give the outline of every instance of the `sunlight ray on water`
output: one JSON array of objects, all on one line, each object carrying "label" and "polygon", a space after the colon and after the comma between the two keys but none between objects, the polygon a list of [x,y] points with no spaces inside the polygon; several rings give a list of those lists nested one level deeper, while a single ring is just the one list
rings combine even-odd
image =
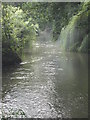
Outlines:
[{"label": "sunlight ray on water", "polygon": [[[38,38],[39,40],[33,44],[32,54],[29,54],[29,50],[26,51],[23,61],[18,68],[10,68],[10,70],[6,70],[3,74],[3,114],[5,114],[8,116],[14,112],[19,110],[23,110],[23,111],[26,115],[26,117],[31,118],[50,118],[48,117],[55,118],[59,117],[62,118],[72,118],[87,117],[88,109],[88,86],[87,55],[85,54],[67,53],[63,53],[59,51],[59,46],[58,44],[48,40],[47,36],[43,36],[43,32],[42,35]],[[15,119],[15,115],[11,115],[14,117]]]}]

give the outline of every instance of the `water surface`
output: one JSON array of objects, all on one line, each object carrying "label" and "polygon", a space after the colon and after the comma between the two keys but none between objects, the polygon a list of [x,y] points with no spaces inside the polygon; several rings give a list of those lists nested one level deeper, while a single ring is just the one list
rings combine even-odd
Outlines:
[{"label": "water surface", "polygon": [[[88,67],[87,54],[73,53],[63,53],[60,51],[60,47],[58,42],[56,43],[51,41],[51,38],[49,34],[44,32],[40,36],[37,41],[33,43],[33,47],[32,50],[26,49],[25,50],[25,54],[24,54],[22,63],[19,66],[8,68],[3,71],[3,93],[2,97],[3,101],[3,110],[5,115],[8,116],[11,114],[11,111],[15,112],[19,109],[23,111],[26,115],[26,117],[31,118],[50,118],[48,117],[55,118],[59,117],[62,118],[87,118],[88,116]],[[13,118],[16,115],[12,115]]]}]

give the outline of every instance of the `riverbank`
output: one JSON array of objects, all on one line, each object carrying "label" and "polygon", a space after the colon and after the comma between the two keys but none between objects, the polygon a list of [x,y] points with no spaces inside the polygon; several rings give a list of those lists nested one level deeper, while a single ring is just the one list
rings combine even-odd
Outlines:
[{"label": "riverbank", "polygon": [[63,50],[68,51],[79,52],[86,53],[90,53],[90,42],[89,38],[90,34],[89,27],[89,23],[88,19],[90,15],[90,11],[89,6],[90,6],[90,2],[87,2],[83,4],[82,7],[81,11],[78,12],[78,14],[73,16],[68,24],[68,25],[63,28],[62,27],[61,33],[59,38],[60,42],[60,46]]}]

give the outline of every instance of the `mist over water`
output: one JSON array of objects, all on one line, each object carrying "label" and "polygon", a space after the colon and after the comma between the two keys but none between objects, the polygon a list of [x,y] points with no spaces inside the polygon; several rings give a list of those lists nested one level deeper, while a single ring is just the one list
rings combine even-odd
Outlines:
[{"label": "mist over water", "polygon": [[[2,98],[3,104],[2,108],[4,112],[2,113],[7,115],[5,116],[10,116],[10,111],[16,112],[19,108],[20,109],[25,113],[27,118],[58,118],[56,117],[63,118],[87,118],[88,116],[88,55],[86,54],[74,53],[62,53],[60,50],[59,41],[55,42],[51,41],[52,39],[52,32],[48,32],[47,30],[41,33],[36,42],[33,42],[33,47],[31,51],[29,49],[25,49],[25,54],[24,54],[22,63],[17,67],[13,67],[8,69],[5,69],[3,73],[3,81],[2,79],[3,89]],[[11,115],[15,118],[17,116],[13,115]]]}]

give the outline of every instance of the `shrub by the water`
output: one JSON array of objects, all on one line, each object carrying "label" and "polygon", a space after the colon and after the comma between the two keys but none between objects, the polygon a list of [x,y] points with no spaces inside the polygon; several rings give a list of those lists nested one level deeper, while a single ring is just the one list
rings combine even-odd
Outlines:
[{"label": "shrub by the water", "polygon": [[89,45],[88,47],[89,40],[88,36],[90,33],[88,26],[88,17],[90,16],[90,12],[89,5],[90,7],[90,2],[86,2],[88,3],[84,3],[84,4],[81,11],[76,15],[72,17],[71,21],[69,23],[66,27],[62,29],[59,39],[60,39],[60,45],[62,48],[63,49],[67,51],[83,52],[88,52],[89,50]]},{"label": "shrub by the water", "polygon": [[33,25],[32,18],[26,19],[26,15],[23,10],[19,7],[16,7],[11,5],[3,4],[2,7],[2,61],[3,65],[9,65],[19,63],[21,62],[21,57],[23,49],[28,42],[33,40],[34,38],[35,40],[35,30],[37,26],[38,25],[34,24]]}]

